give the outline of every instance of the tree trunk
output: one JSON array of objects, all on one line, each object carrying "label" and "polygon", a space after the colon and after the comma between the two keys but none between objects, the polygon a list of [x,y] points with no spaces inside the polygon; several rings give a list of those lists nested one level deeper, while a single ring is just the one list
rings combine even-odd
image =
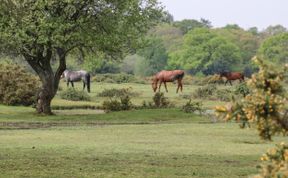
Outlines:
[{"label": "tree trunk", "polygon": [[66,68],[66,61],[65,57],[66,53],[63,49],[57,49],[57,53],[59,57],[59,65],[57,71],[54,73],[51,66],[50,62],[52,57],[52,51],[48,51],[46,56],[43,56],[39,55],[35,57],[27,55],[24,55],[24,56],[26,60],[35,71],[38,75],[42,83],[42,87],[37,97],[36,109],[39,114],[52,115],[51,104],[52,99],[53,99],[57,92],[60,80],[62,74]]},{"label": "tree trunk", "polygon": [[48,115],[52,115],[51,104],[51,102],[55,95],[58,88],[56,90],[54,87],[55,84],[54,83],[55,80],[50,78],[46,78],[43,84],[43,79],[42,82],[42,87],[39,93],[37,98],[37,102],[36,109],[38,113],[42,113]]}]

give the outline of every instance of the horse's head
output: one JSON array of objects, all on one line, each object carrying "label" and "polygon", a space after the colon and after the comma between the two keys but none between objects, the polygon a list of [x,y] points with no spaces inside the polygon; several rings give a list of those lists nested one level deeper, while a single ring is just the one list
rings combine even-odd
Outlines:
[{"label": "horse's head", "polygon": [[64,78],[65,78],[65,77],[68,72],[68,70],[66,70],[62,73],[61,78],[61,79]]},{"label": "horse's head", "polygon": [[230,72],[224,71],[223,71],[219,73],[220,77],[226,77],[229,73]]}]

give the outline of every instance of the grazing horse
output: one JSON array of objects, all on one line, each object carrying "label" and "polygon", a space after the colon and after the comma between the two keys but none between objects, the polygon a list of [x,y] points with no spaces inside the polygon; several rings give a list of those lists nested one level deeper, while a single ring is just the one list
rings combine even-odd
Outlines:
[{"label": "grazing horse", "polygon": [[158,84],[158,82],[160,82],[159,87],[159,93],[160,91],[161,85],[163,82],[166,90],[166,92],[168,92],[166,82],[173,82],[177,80],[178,86],[176,92],[177,94],[180,87],[181,91],[181,93],[183,88],[182,81],[182,80],[184,76],[184,71],[182,70],[176,70],[170,71],[162,70],[155,75],[152,80],[152,87],[154,91],[155,92],[156,92]]},{"label": "grazing horse", "polygon": [[86,84],[87,86],[87,90],[90,94],[90,74],[87,72],[83,70],[77,71],[73,71],[65,70],[62,75],[62,78],[66,78],[65,79],[67,83],[67,87],[69,87],[69,83],[71,83],[72,87],[74,87],[74,83],[73,82],[81,81],[82,79],[83,83],[83,89],[84,91]]},{"label": "grazing horse", "polygon": [[240,82],[243,82],[244,80],[244,74],[240,72],[229,72],[225,71],[220,73],[220,77],[225,77],[227,80],[226,79],[225,86],[229,80],[229,82],[232,87],[232,83],[231,80],[235,80],[239,79]]}]

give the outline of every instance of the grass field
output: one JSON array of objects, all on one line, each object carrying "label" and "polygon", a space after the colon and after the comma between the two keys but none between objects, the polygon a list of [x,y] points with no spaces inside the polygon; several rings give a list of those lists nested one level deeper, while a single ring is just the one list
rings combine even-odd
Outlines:
[{"label": "grass field", "polygon": [[[136,97],[132,97],[132,103],[136,105],[141,105],[145,101],[151,101],[154,93],[150,84],[123,83],[122,84],[110,83],[103,83],[91,82],[91,93],[89,94],[93,100],[90,102],[83,101],[79,102],[75,102],[64,100],[57,95],[52,102],[52,106],[77,106],[81,105],[96,106],[101,106],[103,102],[108,99],[105,97],[100,97],[97,95],[105,89],[109,89],[114,88],[116,89],[129,88],[134,92],[136,92],[140,95]],[[183,98],[183,95],[190,95],[200,86],[192,85],[184,85],[183,92],[176,94],[176,90],[177,84],[167,83],[168,93],[165,92],[165,96],[174,104],[177,106],[181,106],[189,100]],[[211,109],[216,105],[223,104],[224,102],[219,101],[201,100],[205,108]],[[82,84],[82,82],[75,83],[75,88],[78,90],[82,90]],[[65,90],[67,88],[65,82],[61,80],[60,87]],[[227,88],[231,86],[224,86],[219,85],[219,88]],[[165,91],[164,86],[162,86],[161,91],[163,92]],[[200,101],[199,99],[195,99],[195,101]],[[237,83],[239,82],[234,82]]]},{"label": "grass field", "polygon": [[132,177],[222,177],[246,177],[257,172],[256,166],[259,162],[259,158],[265,151],[284,138],[277,137],[274,142],[266,142],[260,141],[254,129],[240,129],[237,123],[212,123],[209,118],[196,115],[183,113],[178,109],[139,110],[104,114],[85,113],[85,110],[80,110],[77,115],[68,115],[64,112],[57,115],[48,117],[35,115],[32,109],[24,107],[14,107],[0,106],[0,149],[0,177]]},{"label": "grass field", "polygon": [[[185,113],[176,108],[172,109],[149,109],[107,113],[100,110],[86,110],[82,109],[64,110],[56,110],[54,116],[42,116],[35,114],[34,109],[29,107],[14,107],[0,105],[0,178],[13,177],[58,177],[78,177],[124,177],[161,177],[165,178],[176,177],[201,177],[206,178],[217,177],[221,178],[246,177],[257,173],[256,165],[259,164],[259,158],[267,149],[284,140],[284,137],[275,137],[274,142],[265,142],[260,140],[255,129],[239,129],[238,123],[215,122],[209,117]],[[92,102],[73,102],[60,99],[58,95],[52,105],[66,106],[99,105],[106,98],[100,98],[96,95],[105,88],[122,88],[131,87],[131,84],[107,84],[93,83],[91,96]],[[141,104],[142,100],[151,100],[153,94],[149,85],[133,84],[132,89],[141,93],[140,97],[134,98],[132,102]],[[186,101],[174,92],[175,86],[168,86],[170,91],[166,96],[179,106]],[[220,103],[216,101],[204,101],[204,107],[211,108]],[[189,94],[195,90],[196,86],[185,86],[183,94]],[[78,90],[82,84],[76,84]],[[62,88],[67,87],[61,82]]]}]

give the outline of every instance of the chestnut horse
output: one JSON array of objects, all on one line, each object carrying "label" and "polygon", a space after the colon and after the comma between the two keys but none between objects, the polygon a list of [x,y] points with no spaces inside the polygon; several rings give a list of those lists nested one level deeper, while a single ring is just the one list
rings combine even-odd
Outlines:
[{"label": "chestnut horse", "polygon": [[244,81],[244,74],[240,72],[221,72],[220,75],[220,77],[225,77],[227,79],[225,83],[225,86],[229,80],[229,82],[232,87],[232,82],[230,81],[239,79],[240,82]]},{"label": "chestnut horse", "polygon": [[166,92],[168,92],[166,82],[173,82],[177,80],[178,86],[176,92],[177,94],[180,87],[182,93],[183,86],[182,83],[183,76],[184,78],[184,71],[182,70],[174,70],[170,71],[162,70],[155,75],[152,80],[152,87],[155,93],[156,91],[158,86],[158,82],[160,82],[159,87],[159,93],[160,91],[161,85],[163,82],[166,90]]}]

